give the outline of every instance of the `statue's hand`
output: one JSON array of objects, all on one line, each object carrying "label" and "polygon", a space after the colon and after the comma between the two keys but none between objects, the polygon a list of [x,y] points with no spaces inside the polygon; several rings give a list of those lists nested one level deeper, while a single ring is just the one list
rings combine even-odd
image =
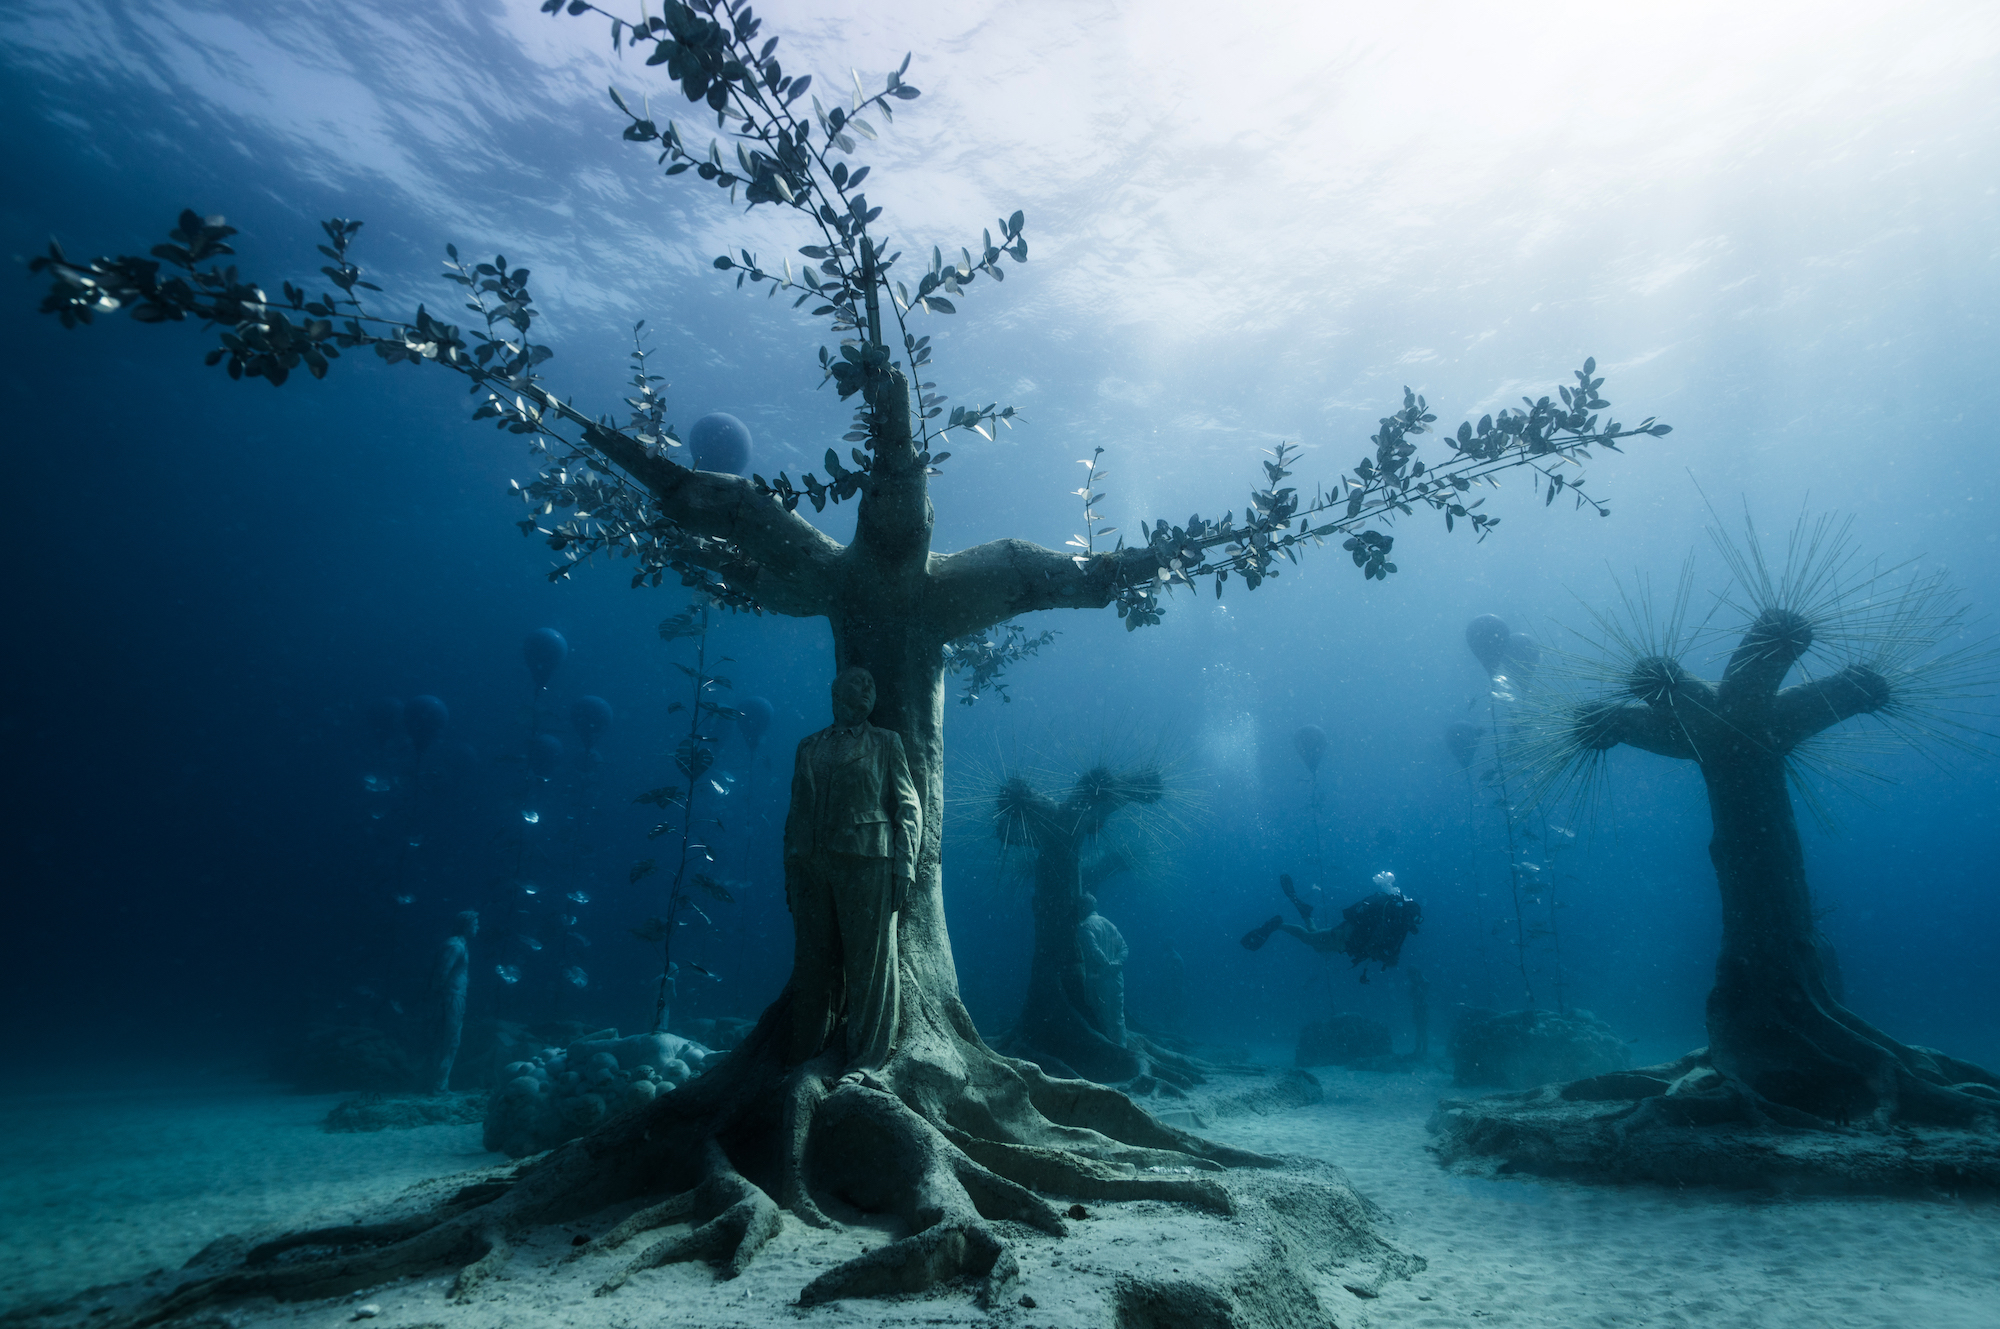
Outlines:
[{"label": "statue's hand", "polygon": [[891,907],[893,911],[900,912],[906,909],[913,878],[892,874],[892,890]]}]

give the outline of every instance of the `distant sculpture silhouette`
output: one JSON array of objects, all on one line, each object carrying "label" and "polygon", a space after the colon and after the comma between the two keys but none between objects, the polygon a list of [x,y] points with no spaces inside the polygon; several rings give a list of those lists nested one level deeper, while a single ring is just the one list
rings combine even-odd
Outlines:
[{"label": "distant sculpture silhouette", "polygon": [[1100,1032],[1113,1044],[1123,1048],[1127,1042],[1124,969],[1129,953],[1128,945],[1116,926],[1097,912],[1096,897],[1085,894],[1079,903],[1085,916],[1078,926],[1078,941],[1083,960],[1084,984],[1089,1009]]},{"label": "distant sculpture silhouette", "polygon": [[456,916],[454,932],[441,948],[432,978],[430,992],[433,1008],[433,1057],[427,1090],[433,1093],[447,1092],[453,1066],[460,1046],[470,970],[469,943],[478,933],[479,914],[467,909]]}]

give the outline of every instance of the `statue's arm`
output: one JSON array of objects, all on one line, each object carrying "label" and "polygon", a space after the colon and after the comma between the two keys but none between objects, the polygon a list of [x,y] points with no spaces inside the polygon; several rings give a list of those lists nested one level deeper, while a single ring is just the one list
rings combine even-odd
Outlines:
[{"label": "statue's arm", "polygon": [[1025,612],[1056,608],[1101,609],[1112,603],[1121,584],[1155,566],[1149,551],[1128,549],[1086,558],[1081,565],[1071,556],[1022,540],[1002,539],[931,559],[929,572],[928,613],[935,632],[945,641],[988,628]]},{"label": "statue's arm", "polygon": [[431,988],[433,992],[444,993],[450,991],[455,971],[468,963],[468,956],[465,946],[455,937],[446,943],[439,956],[439,960],[432,979]]},{"label": "statue's arm", "polygon": [[1663,707],[1623,704],[1604,704],[1577,708],[1573,715],[1576,737],[1581,745],[1592,750],[1605,750],[1623,743],[1658,755],[1694,761],[1700,756],[1680,719],[1671,711]]},{"label": "statue's arm", "polygon": [[751,481],[739,476],[690,469],[663,457],[649,456],[641,444],[617,431],[594,431],[589,440],[615,465],[652,494],[665,514],[691,534],[728,542],[741,556],[693,559],[728,577],[767,610],[790,616],[817,616],[829,611],[842,545],[775,499],[759,493]]},{"label": "statue's arm", "polygon": [[1774,733],[1781,750],[1788,751],[1799,743],[1832,726],[1858,715],[1877,711],[1893,700],[1890,685],[1876,670],[1864,665],[1851,665],[1825,677],[1806,681],[1784,689],[1774,700]]},{"label": "statue's arm", "polygon": [[923,837],[923,813],[900,736],[892,731],[882,731],[888,742],[888,778],[884,782],[885,800],[891,805],[888,809],[894,830],[893,871],[898,882],[909,881],[914,875]]},{"label": "statue's arm", "polygon": [[812,813],[813,795],[808,752],[814,739],[810,736],[797,745],[790,796],[783,836],[783,853],[788,859],[806,850],[805,837],[800,829]]}]

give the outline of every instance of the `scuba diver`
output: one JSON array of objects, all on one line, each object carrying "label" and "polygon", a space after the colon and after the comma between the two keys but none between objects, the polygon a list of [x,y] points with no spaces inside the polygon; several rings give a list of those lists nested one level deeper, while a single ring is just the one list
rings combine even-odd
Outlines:
[{"label": "scuba diver", "polygon": [[1274,932],[1283,931],[1321,955],[1346,954],[1352,964],[1364,966],[1359,981],[1369,982],[1365,964],[1372,960],[1385,969],[1397,965],[1404,940],[1419,931],[1422,916],[1421,905],[1401,893],[1391,872],[1380,872],[1372,880],[1378,891],[1342,911],[1342,922],[1329,927],[1315,927],[1313,906],[1300,898],[1289,875],[1280,875],[1280,887],[1301,917],[1304,926],[1288,923],[1278,914],[1243,936],[1240,943],[1248,950],[1260,950]]}]

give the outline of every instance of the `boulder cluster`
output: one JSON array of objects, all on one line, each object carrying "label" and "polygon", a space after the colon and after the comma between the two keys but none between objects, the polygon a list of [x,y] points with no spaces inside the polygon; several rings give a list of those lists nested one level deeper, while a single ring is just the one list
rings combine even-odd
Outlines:
[{"label": "boulder cluster", "polygon": [[547,1047],[527,1059],[506,1064],[485,1112],[484,1147],[518,1157],[538,1153],[586,1133],[611,1115],[648,1103],[699,1075],[720,1053],[678,1035],[662,1032],[620,1037],[615,1029],[591,1034],[564,1047]]}]

